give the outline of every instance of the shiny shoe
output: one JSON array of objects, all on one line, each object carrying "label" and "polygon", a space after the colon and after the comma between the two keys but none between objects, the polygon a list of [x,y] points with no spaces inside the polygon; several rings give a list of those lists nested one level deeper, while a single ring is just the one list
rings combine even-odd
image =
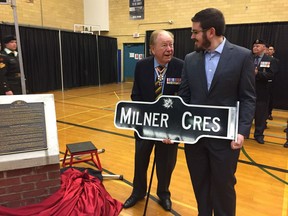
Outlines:
[{"label": "shiny shoe", "polygon": [[129,208],[135,205],[138,201],[142,199],[143,198],[140,198],[132,194],[125,202],[123,205],[123,208]]},{"label": "shiny shoe", "polygon": [[168,198],[164,199],[160,199],[160,203],[159,203],[163,208],[165,211],[171,211],[172,203],[170,199]]},{"label": "shiny shoe", "polygon": [[264,139],[261,137],[255,137],[255,140],[260,144],[264,144]]}]

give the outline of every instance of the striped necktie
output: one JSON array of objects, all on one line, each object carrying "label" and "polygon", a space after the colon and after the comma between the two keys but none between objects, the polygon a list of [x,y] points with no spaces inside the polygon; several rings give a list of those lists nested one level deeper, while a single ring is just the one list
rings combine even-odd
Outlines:
[{"label": "striped necktie", "polygon": [[157,79],[155,83],[155,99],[157,100],[162,94],[162,89],[164,78],[164,76],[166,71],[166,67],[162,65],[160,65],[156,67],[157,73]]}]

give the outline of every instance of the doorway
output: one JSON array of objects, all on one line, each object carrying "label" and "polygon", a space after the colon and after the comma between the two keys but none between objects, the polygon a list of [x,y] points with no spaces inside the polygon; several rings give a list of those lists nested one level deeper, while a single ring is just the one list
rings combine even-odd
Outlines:
[{"label": "doorway", "polygon": [[143,43],[126,43],[122,46],[124,46],[124,66],[123,64],[124,70],[124,81],[126,82],[130,82],[134,81],[134,72],[136,64],[138,61],[144,58],[145,46],[145,44]]}]

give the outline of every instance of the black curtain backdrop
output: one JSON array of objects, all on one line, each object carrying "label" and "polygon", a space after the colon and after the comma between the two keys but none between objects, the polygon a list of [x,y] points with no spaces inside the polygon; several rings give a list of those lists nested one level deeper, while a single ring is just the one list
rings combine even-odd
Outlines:
[{"label": "black curtain backdrop", "polygon": [[[76,87],[95,85],[105,84],[117,82],[117,39],[108,37],[98,37],[95,35],[78,33],[63,31],[29,27],[19,26],[24,69],[26,80],[27,93],[38,93],[61,89],[61,61],[62,59],[63,82],[64,89]],[[10,25],[0,24],[0,35],[1,41],[7,35],[15,35],[14,25]]]},{"label": "black curtain backdrop", "polygon": [[99,85],[99,75],[97,57],[97,43],[95,35],[74,33],[68,32],[61,32],[61,47],[62,53],[63,67],[64,87],[67,88],[92,85]]},{"label": "black curtain backdrop", "polygon": [[58,31],[52,30],[39,29],[31,28],[21,28],[20,33],[22,52],[23,50],[23,65],[25,65],[24,72],[25,72],[27,92],[29,93],[38,92],[49,91],[61,88],[61,78],[60,74],[61,70],[60,64],[59,39],[59,35]]},{"label": "black curtain backdrop", "polygon": [[109,37],[99,36],[98,37],[99,56],[100,72],[101,70],[100,79],[102,84],[106,84],[117,81],[117,54],[118,50],[117,45],[117,39]]},{"label": "black curtain backdrop", "polygon": [[[226,26],[226,32],[225,37],[231,42],[244,47],[251,49],[253,41],[260,38],[269,44],[273,44],[276,50],[275,57],[280,60],[280,71],[275,77],[273,82],[275,87],[273,90],[273,104],[275,108],[283,109],[288,110],[288,41],[288,22],[274,22],[272,23],[242,24],[235,24]],[[194,51],[194,44],[192,39],[191,41],[191,27],[187,28],[177,29],[166,29],[173,33],[175,42],[174,45],[174,56],[179,58],[184,59],[186,55],[190,52]],[[149,49],[149,40],[152,30],[146,31],[146,56],[150,55],[148,51]]]}]

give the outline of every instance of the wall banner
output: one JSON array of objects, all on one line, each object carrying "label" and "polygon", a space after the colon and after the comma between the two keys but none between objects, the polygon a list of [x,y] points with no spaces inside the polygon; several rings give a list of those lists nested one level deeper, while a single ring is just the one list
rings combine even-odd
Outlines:
[{"label": "wall banner", "polygon": [[131,20],[135,20],[144,19],[144,0],[130,0],[129,3],[130,1],[129,8],[129,16]]}]

